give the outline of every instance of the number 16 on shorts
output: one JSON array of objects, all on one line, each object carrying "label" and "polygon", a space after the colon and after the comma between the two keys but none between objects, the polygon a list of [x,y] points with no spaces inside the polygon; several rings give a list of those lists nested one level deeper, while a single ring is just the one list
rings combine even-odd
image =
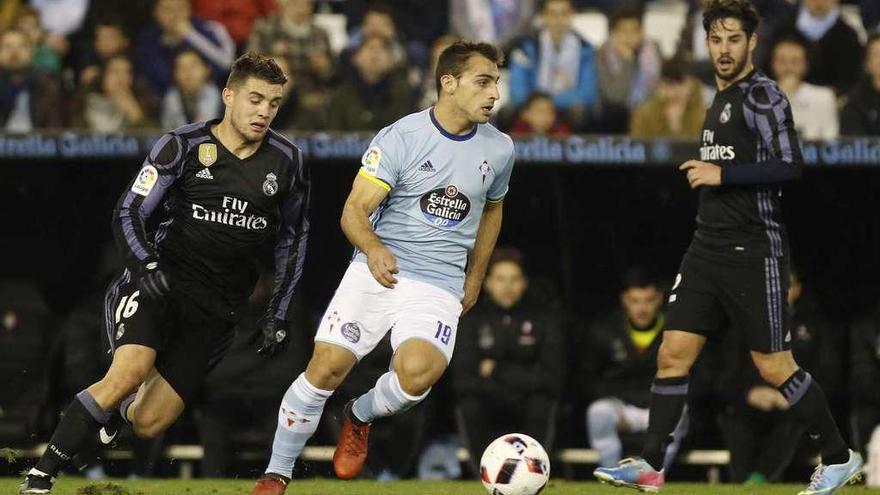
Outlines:
[{"label": "number 16 on shorts", "polygon": [[437,321],[437,327],[436,332],[434,338],[438,340],[445,345],[449,345],[448,344],[452,334],[452,329],[449,325],[445,325],[442,321]]}]

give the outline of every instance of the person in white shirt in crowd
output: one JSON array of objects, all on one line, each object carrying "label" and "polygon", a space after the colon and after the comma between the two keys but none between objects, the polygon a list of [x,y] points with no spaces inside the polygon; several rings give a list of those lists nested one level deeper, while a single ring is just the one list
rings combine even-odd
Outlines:
[{"label": "person in white shirt in crowd", "polygon": [[186,50],[179,53],[174,59],[174,84],[164,96],[161,108],[161,127],[166,128],[177,128],[189,123],[213,119],[221,115],[222,102],[220,90],[211,79],[211,68],[195,50]]},{"label": "person in white shirt in crowd", "polygon": [[839,133],[839,123],[835,93],[830,87],[815,85],[805,82],[804,79],[809,69],[805,42],[796,35],[777,40],[772,50],[771,65],[772,75],[788,98],[791,105],[795,126],[802,139],[811,140],[825,140],[837,138]]}]

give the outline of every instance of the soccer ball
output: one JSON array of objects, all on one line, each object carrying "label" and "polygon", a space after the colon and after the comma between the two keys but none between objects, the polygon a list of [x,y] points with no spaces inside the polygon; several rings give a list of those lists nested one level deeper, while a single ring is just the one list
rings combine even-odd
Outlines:
[{"label": "soccer ball", "polygon": [[484,486],[491,495],[536,495],[541,492],[549,480],[550,466],[548,456],[543,447],[534,439],[526,435],[517,433],[510,433],[502,436],[493,441],[485,450],[482,456],[480,464],[481,478]]}]

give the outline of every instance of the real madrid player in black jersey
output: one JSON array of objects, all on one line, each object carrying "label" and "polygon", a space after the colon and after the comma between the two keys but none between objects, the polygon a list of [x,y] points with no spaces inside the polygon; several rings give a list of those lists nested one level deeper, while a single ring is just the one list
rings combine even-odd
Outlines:
[{"label": "real madrid player in black jersey", "polygon": [[[108,289],[105,299],[105,327],[114,352],[112,364],[103,379],[77,394],[51,438],[47,450],[19,487],[22,494],[49,493],[59,470],[101,430],[101,439],[107,444],[124,419],[139,437],[155,438],[176,420],[208,371],[222,358],[231,343],[234,327],[258,276],[254,259],[259,247],[277,236],[275,289],[264,319],[262,353],[273,353],[286,342],[286,322],[291,298],[302,271],[308,232],[309,177],[299,149],[269,127],[281,101],[285,75],[272,60],[249,52],[235,61],[222,96],[226,108],[222,120],[194,123],[164,134],[155,144],[114,210],[113,231],[128,265]],[[161,204],[167,212],[167,219],[154,231],[147,231],[146,222]]]},{"label": "real madrid player in black jersey", "polygon": [[662,465],[665,447],[682,413],[688,390],[688,374],[708,336],[727,324],[735,331],[746,333],[754,363],[764,380],[776,387],[787,402],[791,413],[820,438],[822,459],[807,488],[800,495],[827,495],[861,474],[862,458],[846,446],[830,413],[825,395],[817,382],[794,361],[790,348],[786,298],[789,278],[789,241],[781,213],[781,184],[799,177],[802,159],[789,102],[776,83],[754,69],[751,56],[757,42],[758,14],[748,0],[709,0],[702,18],[718,90],[703,126],[699,160],[690,160],[680,166],[692,188],[700,190],[696,233],[684,257],[669,298],[669,311],[658,359],[658,370],[651,389],[649,431],[641,458],[624,460],[618,467],[597,469],[594,473],[601,481],[656,492],[665,483]]}]

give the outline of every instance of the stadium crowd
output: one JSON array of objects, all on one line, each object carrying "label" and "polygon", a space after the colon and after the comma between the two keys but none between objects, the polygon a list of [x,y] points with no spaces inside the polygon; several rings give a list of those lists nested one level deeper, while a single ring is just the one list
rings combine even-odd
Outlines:
[{"label": "stadium crowd", "polygon": [[[598,0],[502,1],[457,0],[419,4],[402,0],[384,3],[363,1],[265,0],[239,1],[135,0],[118,10],[109,2],[83,0],[6,2],[0,14],[0,124],[6,132],[18,133],[41,128],[74,128],[102,132],[122,132],[135,129],[177,127],[187,122],[216,118],[221,114],[220,93],[235,55],[248,49],[272,55],[292,77],[274,127],[293,131],[320,130],[348,131],[376,130],[413,111],[431,106],[437,94],[432,69],[439,52],[459,37],[497,42],[509,56],[503,84],[508,88],[496,121],[501,128],[517,134],[628,133],[638,137],[696,137],[713,88],[696,0],[691,1],[676,50],[664,58],[658,44],[645,35],[644,1],[611,2]],[[880,46],[872,33],[879,20],[875,3],[861,1],[861,18],[842,15],[839,0],[763,0],[755,3],[765,17],[757,57],[761,68],[778,81],[792,103],[797,127],[803,139],[832,139],[840,135],[876,134],[880,104]],[[607,38],[599,47],[590,44],[575,24],[576,14],[586,9],[607,14]],[[316,19],[316,9],[344,16],[346,31],[331,36]]]},{"label": "stadium crowd", "polygon": [[[509,61],[503,76],[507,97],[496,115],[497,126],[515,135],[593,133],[654,137],[697,138],[714,88],[696,2],[689,6],[677,49],[667,58],[644,31],[646,1],[574,0],[323,1],[303,0],[128,0],[123,10],[113,0],[6,1],[0,9],[0,124],[6,133],[72,128],[110,133],[174,127],[223,115],[220,93],[235,55],[250,50],[271,54],[291,78],[273,127],[290,131],[375,131],[413,111],[433,105],[437,93],[432,69],[441,50],[459,38],[487,40],[502,45]],[[423,406],[376,425],[368,463],[371,473],[379,479],[460,477],[455,447],[466,446],[473,461],[497,434],[515,429],[534,436],[550,450],[560,444],[596,448],[602,465],[612,465],[636,446],[647,425],[647,402],[663,325],[664,286],[646,268],[634,267],[620,280],[620,305],[589,322],[569,315],[554,296],[553,282],[528,277],[528,263],[515,248],[498,248],[489,270],[481,302],[462,321],[452,369]],[[841,135],[880,135],[880,6],[869,0],[859,3],[860,26],[841,14],[839,0],[755,0],[766,21],[759,34],[758,62],[789,96],[801,139],[833,139]],[[785,416],[786,400],[743,361],[722,361],[709,349],[678,430],[684,439],[669,455],[690,447],[724,447],[732,451],[729,479],[739,482],[780,481],[792,460],[810,458],[816,446]],[[242,336],[205,385],[200,401],[181,427],[150,443],[131,439],[136,454],[132,472],[145,476],[156,474],[161,444],[199,441],[205,448],[202,476],[236,475],[235,451],[266,451],[274,428],[277,400],[308,356],[311,335],[302,331],[288,353],[273,361],[258,357]],[[848,333],[834,328],[822,314],[821,305],[793,272],[790,295],[794,355],[837,396],[830,399],[862,452],[880,419],[880,307],[857,319]],[[105,366],[98,286],[59,326],[52,347],[47,389],[37,398],[21,384],[6,384],[3,395],[17,396],[30,431],[50,432],[59,403],[99,377]],[[4,312],[0,328],[20,336],[0,366],[11,371],[28,359],[27,333],[16,323],[26,311],[41,311],[16,302],[40,299],[0,286],[0,299],[17,308]],[[365,361],[332,399],[330,420],[387,369],[391,347],[385,343]],[[596,47],[573,27],[576,13],[603,12],[608,18],[608,39]],[[346,33],[340,44],[316,21],[316,11],[345,15]],[[251,328],[269,296],[268,274],[252,295],[253,312],[241,326]],[[747,348],[735,332],[717,346]],[[6,431],[10,443],[26,444],[33,439]],[[322,435],[329,442],[337,433],[329,420]],[[560,443],[558,425],[577,435]],[[106,466],[96,462],[87,473],[98,477]],[[298,328],[315,328],[304,315]],[[839,362],[849,359],[848,377]]]}]

